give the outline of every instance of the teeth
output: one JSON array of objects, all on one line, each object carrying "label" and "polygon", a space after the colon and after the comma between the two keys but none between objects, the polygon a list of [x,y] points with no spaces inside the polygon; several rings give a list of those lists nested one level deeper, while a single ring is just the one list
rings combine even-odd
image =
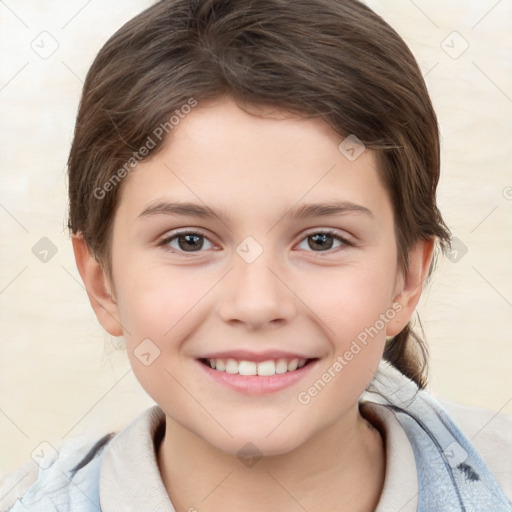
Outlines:
[{"label": "teeth", "polygon": [[227,359],[225,369],[226,373],[234,374],[238,373],[239,364],[233,359]]},{"label": "teeth", "polygon": [[[269,361],[264,361],[257,364],[257,374],[261,376],[271,376],[276,374],[276,363],[272,360],[267,360]],[[240,366],[244,363],[242,362],[241,361]]]},{"label": "teeth", "polygon": [[275,371],[277,374],[281,374],[287,372],[288,370],[288,363],[283,359],[279,359],[277,362],[275,369]]},{"label": "teeth", "polygon": [[254,362],[245,361],[241,361],[238,365],[238,373],[241,375],[256,375],[259,370],[256,363]]},{"label": "teeth", "polygon": [[277,374],[281,374],[293,371],[304,366],[307,359],[300,359],[296,358],[289,361],[285,359],[271,360],[263,361],[258,363],[244,360],[238,361],[230,358],[226,360],[220,359],[209,359],[207,361],[211,368],[220,371],[224,371],[231,374],[249,375],[270,376]]},{"label": "teeth", "polygon": [[294,359],[288,363],[288,371],[293,371],[297,369],[298,363],[298,359]]}]

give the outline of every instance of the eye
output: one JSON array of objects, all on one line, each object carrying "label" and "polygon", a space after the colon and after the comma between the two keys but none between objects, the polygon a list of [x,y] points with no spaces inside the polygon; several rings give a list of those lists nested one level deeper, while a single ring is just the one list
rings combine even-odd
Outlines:
[{"label": "eye", "polygon": [[[205,249],[210,249],[214,246],[205,235],[197,232],[187,231],[182,231],[174,234],[161,241],[158,245],[171,252],[176,253],[188,253],[201,252],[201,249],[205,248],[205,242],[211,246]],[[307,241],[308,247],[314,252],[329,252],[337,241],[338,245],[334,248],[353,245],[348,240],[331,230],[323,230],[310,233],[303,240],[301,244]]]},{"label": "eye", "polygon": [[308,234],[302,243],[307,241],[308,247],[314,251],[312,252],[327,252],[333,248],[334,241],[340,242],[337,247],[348,246],[352,245],[350,242],[336,232],[331,230],[323,230]]},{"label": "eye", "polygon": [[210,249],[214,245],[205,236],[200,233],[184,231],[184,232],[177,233],[161,241],[158,245],[173,252],[199,252],[204,246],[204,241],[211,245]]}]

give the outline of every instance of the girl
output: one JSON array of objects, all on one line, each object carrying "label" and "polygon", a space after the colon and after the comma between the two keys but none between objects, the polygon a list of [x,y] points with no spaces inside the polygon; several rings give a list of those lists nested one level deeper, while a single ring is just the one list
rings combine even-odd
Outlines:
[{"label": "girl", "polygon": [[499,416],[474,439],[467,438],[460,425],[426,390],[426,349],[408,325],[433,266],[434,252],[449,247],[450,234],[435,203],[440,164],[437,120],[418,65],[402,39],[381,18],[357,0],[251,0],[162,0],[123,26],[101,49],[86,78],[69,159],[70,228],[77,265],[98,320],[110,335],[124,337],[132,369],[145,390],[157,403],[124,429],[82,446],[66,443],[18,488],[18,497],[3,507],[12,511],[285,511],[512,511],[511,421]]}]

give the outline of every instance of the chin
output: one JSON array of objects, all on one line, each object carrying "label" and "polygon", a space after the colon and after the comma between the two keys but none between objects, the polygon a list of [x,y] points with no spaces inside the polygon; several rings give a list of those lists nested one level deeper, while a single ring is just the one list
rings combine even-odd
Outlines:
[{"label": "chin", "polygon": [[255,436],[253,437],[236,437],[232,440],[216,445],[216,448],[229,455],[237,458],[243,463],[250,461],[246,464],[249,468],[252,461],[256,461],[262,457],[268,457],[285,455],[293,451],[301,445],[301,441],[288,438],[284,443],[282,439],[270,440]]},{"label": "chin", "polygon": [[250,457],[252,456],[257,458],[264,457],[284,455],[293,451],[301,446],[306,440],[303,430],[300,436],[294,429],[290,429],[291,423],[285,426],[286,420],[280,426],[274,422],[271,427],[262,424],[237,428],[234,426],[225,426],[233,438],[223,435],[217,436],[214,438],[209,437],[202,437],[206,442],[221,451],[229,455],[239,458]]}]

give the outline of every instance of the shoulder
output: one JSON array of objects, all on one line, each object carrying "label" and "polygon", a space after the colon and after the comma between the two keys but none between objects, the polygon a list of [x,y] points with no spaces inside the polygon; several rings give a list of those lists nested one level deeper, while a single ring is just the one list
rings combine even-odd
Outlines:
[{"label": "shoulder", "polygon": [[[494,500],[499,499],[499,493],[479,492],[484,488],[471,485],[467,477],[467,466],[473,468],[487,483],[484,487],[499,489],[507,500],[512,504],[512,420],[510,416],[500,412],[477,407],[466,406],[437,397],[429,390],[425,389],[420,390],[417,385],[387,362],[381,361],[379,368],[363,398],[388,407],[398,415],[401,425],[405,429],[417,456],[424,461],[422,477],[426,486],[432,477],[433,461],[444,461],[439,467],[439,479],[446,478],[444,468],[448,470],[451,482],[460,499],[460,492],[466,493],[473,499]],[[455,441],[461,446],[458,454],[453,449],[446,451]],[[461,455],[466,455],[466,460],[460,463],[459,459]],[[460,472],[453,472],[450,468],[456,467]],[[434,488],[430,496],[435,496]]]},{"label": "shoulder", "polygon": [[[104,477],[105,461],[109,459],[113,476],[117,482],[128,473],[124,473],[127,457],[133,459],[148,453],[148,447],[153,447],[153,437],[157,431],[162,433],[165,426],[165,413],[156,405],[140,413],[136,419],[119,432],[111,432],[102,436],[86,434],[68,439],[55,449],[51,447],[42,450],[41,457],[35,457],[11,473],[0,479],[0,512],[53,512],[59,510],[87,511],[100,509],[99,501],[100,476]],[[116,502],[114,509],[119,509]]]},{"label": "shoulder", "polygon": [[512,416],[489,409],[464,405],[437,397],[438,401],[447,412],[458,427],[468,439],[490,469],[508,499],[512,501]]},{"label": "shoulder", "polygon": [[26,462],[15,470],[0,479],[0,509],[2,512],[8,510],[37,480],[39,467],[35,461],[31,460]]},{"label": "shoulder", "polygon": [[[38,503],[37,510],[45,510],[43,501],[48,498],[44,495],[50,495],[55,492],[61,494],[65,492],[65,488],[80,470],[89,465],[93,471],[88,473],[82,472],[81,477],[90,479],[95,473],[92,462],[102,451],[105,446],[115,434],[110,433],[99,438],[92,439],[83,437],[71,439],[64,443],[56,450],[48,446],[47,450],[41,447],[41,453],[37,460],[29,460],[15,470],[0,479],[0,511],[5,512],[10,510],[17,511],[15,506],[23,497],[23,502],[29,504]],[[22,510],[29,510],[27,507]]]}]

